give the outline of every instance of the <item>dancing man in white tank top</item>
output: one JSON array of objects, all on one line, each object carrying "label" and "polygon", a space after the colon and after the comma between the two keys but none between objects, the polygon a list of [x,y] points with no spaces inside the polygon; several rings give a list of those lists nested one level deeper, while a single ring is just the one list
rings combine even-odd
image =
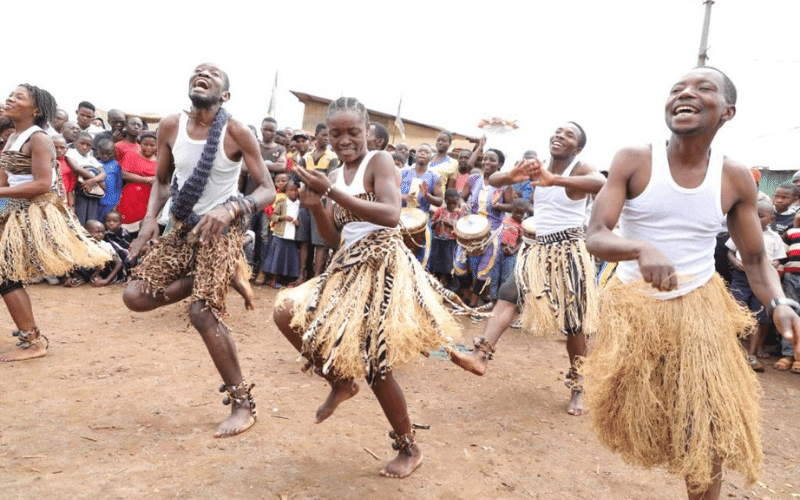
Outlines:
[{"label": "dancing man in white tank top", "polygon": [[[714,270],[715,237],[726,217],[729,232],[740,252],[751,287],[785,337],[796,345],[800,328],[796,302],[785,299],[776,273],[765,253],[756,207],[757,191],[750,171],[711,146],[717,131],[735,115],[736,89],[728,77],[717,69],[704,67],[689,72],[671,88],[664,112],[671,135],[668,141],[620,150],[611,164],[608,182],[596,199],[588,231],[588,250],[604,261],[620,261],[617,274],[604,290],[600,325],[595,345],[582,370],[586,378],[587,400],[600,441],[630,462],[648,467],[664,465],[668,471],[685,479],[690,499],[719,499],[722,462],[743,474],[747,483],[755,482],[761,462],[758,385],[736,335],[745,335],[755,322],[745,307],[735,302]],[[622,236],[611,232],[619,220]]]},{"label": "dancing man in white tank top", "polygon": [[[130,246],[131,259],[137,257],[147,244],[150,248],[133,271],[134,278],[125,289],[123,299],[128,308],[138,312],[149,311],[190,297],[189,317],[193,325],[200,333],[224,383],[219,392],[228,392],[223,402],[231,405],[231,415],[217,428],[216,437],[228,437],[244,432],[255,423],[255,404],[250,393],[251,387],[243,379],[233,338],[220,318],[225,312],[225,292],[240,262],[244,216],[254,213],[275,199],[275,191],[261,155],[257,139],[244,124],[232,118],[222,106],[230,97],[228,75],[213,64],[201,64],[194,70],[189,83],[189,97],[192,102],[191,111],[167,116],[159,125],[157,139],[157,171],[146,214],[137,239]],[[237,188],[242,162],[256,187],[250,196],[242,197]],[[170,231],[160,238],[157,217],[171,196]],[[238,285],[237,289],[247,285],[247,280],[239,276]]]},{"label": "dancing man in white tank top", "polygon": [[501,283],[497,301],[481,338],[475,340],[475,350],[465,353],[451,350],[450,357],[455,364],[479,376],[484,374],[497,342],[514,318],[518,304],[522,307],[521,324],[525,330],[544,336],[559,331],[567,336],[567,349],[570,360],[567,385],[571,390],[571,397],[566,409],[569,415],[583,414],[583,390],[577,371],[577,363],[586,353],[586,335],[594,333],[597,323],[597,312],[594,264],[584,245],[584,224],[587,207],[587,195],[597,194],[606,179],[591,165],[576,159],[586,142],[585,132],[577,123],[568,122],[558,128],[550,139],[550,162],[544,166],[539,159],[524,160],[509,171],[493,173],[488,182],[497,187],[529,180],[534,183],[534,218],[537,232],[536,243],[524,245],[517,260],[513,278]]}]

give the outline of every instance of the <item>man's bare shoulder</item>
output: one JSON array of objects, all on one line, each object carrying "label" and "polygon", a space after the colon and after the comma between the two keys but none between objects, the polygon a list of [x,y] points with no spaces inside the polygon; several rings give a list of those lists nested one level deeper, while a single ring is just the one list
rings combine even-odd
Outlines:
[{"label": "man's bare shoulder", "polygon": [[160,129],[163,127],[168,127],[177,128],[180,118],[180,114],[178,113],[168,115],[161,120],[158,127]]},{"label": "man's bare shoulder", "polygon": [[625,147],[619,150],[615,155],[609,168],[609,176],[613,172],[624,172],[631,173],[636,171],[645,166],[651,165],[652,153],[651,144],[640,145]]},{"label": "man's bare shoulder", "polygon": [[235,137],[241,137],[240,133],[241,134],[245,132],[255,138],[251,130],[242,122],[232,117],[228,121],[227,128],[230,134],[231,134]]},{"label": "man's bare shoulder", "polygon": [[596,167],[592,164],[582,161],[577,162],[570,175],[573,176],[584,175],[593,173],[597,171]]},{"label": "man's bare shoulder", "polygon": [[755,184],[753,178],[750,168],[744,164],[728,157],[723,157],[723,180],[724,188],[727,189],[734,187],[741,192],[749,192]]}]

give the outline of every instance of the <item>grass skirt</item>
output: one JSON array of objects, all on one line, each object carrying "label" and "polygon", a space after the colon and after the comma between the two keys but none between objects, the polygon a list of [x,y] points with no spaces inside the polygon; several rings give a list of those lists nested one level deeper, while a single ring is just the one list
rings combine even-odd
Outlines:
[{"label": "grass skirt", "polygon": [[759,386],[737,337],[748,333],[754,324],[751,314],[733,299],[716,273],[709,283],[679,298],[661,301],[650,296],[652,289],[642,281],[626,285],[614,278],[602,294],[602,322],[590,355],[581,368],[594,427],[601,442],[629,462],[646,467],[665,465],[669,472],[687,479],[693,489],[706,488],[712,479],[712,459],[715,453],[727,467],[740,471],[750,485],[756,480],[761,460],[759,409]]},{"label": "grass skirt", "polygon": [[282,291],[276,301],[280,307],[287,298],[293,301],[292,327],[303,332],[302,352],[307,361],[304,371],[316,365],[334,378],[354,379],[366,377],[370,384],[379,376],[383,376],[394,367],[408,362],[415,356],[451,343],[460,333],[460,328],[445,303],[457,308],[461,314],[471,312],[455,294],[443,288],[435,278],[424,270],[414,256],[405,246],[398,229],[377,230],[347,248],[339,247],[325,273],[295,289]]},{"label": "grass skirt", "polygon": [[524,244],[517,257],[514,274],[518,288],[523,330],[545,336],[557,331],[568,335],[580,333],[592,334],[596,331],[598,323],[598,308],[594,260],[585,247],[582,228],[537,238],[534,245]]},{"label": "grass skirt", "polygon": [[63,276],[78,268],[101,268],[112,258],[82,227],[57,194],[47,193],[31,200],[23,199],[2,199],[0,206],[0,275],[0,281],[18,281],[27,283],[35,278],[51,276]]}]

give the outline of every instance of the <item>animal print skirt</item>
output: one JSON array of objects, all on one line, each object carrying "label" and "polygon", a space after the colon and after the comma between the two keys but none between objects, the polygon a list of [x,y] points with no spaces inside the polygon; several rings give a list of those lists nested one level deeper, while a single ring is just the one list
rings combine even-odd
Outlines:
[{"label": "animal print skirt", "polygon": [[162,236],[136,267],[132,269],[132,276],[145,282],[148,291],[153,294],[163,293],[170,284],[183,277],[194,275],[191,302],[202,300],[219,320],[225,313],[225,295],[230,281],[242,251],[242,234],[238,224],[232,223],[226,232],[215,239],[202,243],[186,224],[172,220],[173,230]]},{"label": "animal print skirt", "polygon": [[409,362],[413,357],[452,343],[454,337],[460,336],[460,327],[448,305],[455,309],[455,314],[472,313],[455,294],[443,288],[440,283],[422,268],[417,260],[404,244],[398,229],[380,229],[346,248],[340,247],[324,274],[300,287],[282,292],[276,302],[282,308],[290,300],[293,313],[291,326],[303,332],[302,353],[306,359],[304,371],[315,366],[331,377],[353,379],[365,377],[370,384],[396,366]]}]

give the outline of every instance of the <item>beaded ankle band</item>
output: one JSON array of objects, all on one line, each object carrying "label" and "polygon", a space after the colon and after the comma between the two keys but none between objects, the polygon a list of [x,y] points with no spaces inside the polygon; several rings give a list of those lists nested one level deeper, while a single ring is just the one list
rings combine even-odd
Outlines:
[{"label": "beaded ankle band", "polygon": [[489,360],[493,359],[493,353],[496,351],[486,339],[486,338],[482,336],[479,338],[474,338],[473,342],[475,349],[484,353],[483,357],[485,360]]},{"label": "beaded ankle band", "polygon": [[40,333],[38,327],[34,327],[32,331],[25,331],[13,330],[11,335],[20,339],[16,344],[16,346],[25,349],[29,348],[36,344],[40,343],[43,338],[46,343],[45,349],[49,349],[49,342],[48,338]]},{"label": "beaded ankle band", "polygon": [[228,385],[222,384],[219,388],[219,392],[222,393],[228,392],[222,401],[224,405],[233,405],[233,408],[240,408],[244,403],[245,399],[248,401],[251,415],[255,418],[257,418],[256,404],[250,390],[256,385],[254,383],[249,385],[244,380],[238,385],[226,386]]}]

